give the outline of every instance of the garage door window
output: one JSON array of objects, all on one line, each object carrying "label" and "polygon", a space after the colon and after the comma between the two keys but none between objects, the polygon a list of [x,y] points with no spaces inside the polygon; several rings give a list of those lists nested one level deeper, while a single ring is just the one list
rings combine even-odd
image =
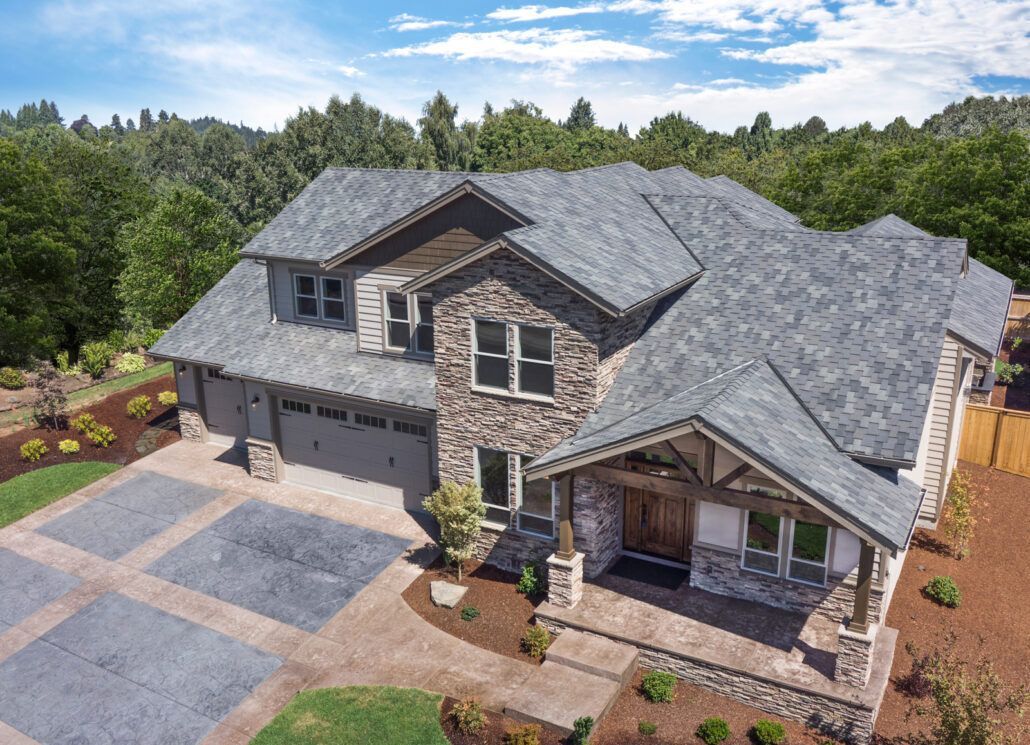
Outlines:
[{"label": "garage door window", "polygon": [[476,459],[476,479],[483,492],[482,498],[487,510],[486,519],[492,522],[507,525],[509,521],[510,488],[509,467],[509,458],[506,452],[480,447],[475,449]]},{"label": "garage door window", "polygon": [[311,413],[311,407],[309,403],[288,399],[281,399],[281,404],[282,410],[296,413],[309,414]]},{"label": "garage door window", "polygon": [[427,437],[427,426],[400,420],[394,420],[393,425],[394,431],[423,438]]},{"label": "garage door window", "polygon": [[[557,483],[547,479],[540,479],[532,481],[527,481],[523,473],[520,480],[519,506],[518,513],[518,525],[520,530],[553,539],[554,529],[554,509]],[[529,460],[520,459],[520,471],[529,465]]]},{"label": "garage door window", "polygon": [[355,413],[354,418],[355,423],[367,427],[385,429],[386,427],[386,418],[378,417],[360,413]]},{"label": "garage door window", "polygon": [[317,416],[338,421],[347,421],[347,413],[346,411],[330,407],[317,406],[316,410]]}]

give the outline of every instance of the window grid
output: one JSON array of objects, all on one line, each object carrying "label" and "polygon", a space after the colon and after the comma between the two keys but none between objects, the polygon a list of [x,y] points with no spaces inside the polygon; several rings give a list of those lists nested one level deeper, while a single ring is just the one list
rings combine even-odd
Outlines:
[{"label": "window grid", "polygon": [[281,399],[281,409],[296,413],[311,414],[311,407],[309,403],[283,398],[285,399]]},{"label": "window grid", "polygon": [[346,322],[346,308],[344,282],[342,278],[324,276],[319,279],[322,298],[321,305],[323,319],[338,322]]},{"label": "window grid", "polygon": [[317,406],[316,411],[317,416],[338,421],[347,421],[348,418],[347,411],[330,407],[321,406]]},{"label": "window grid", "polygon": [[[508,391],[507,377],[507,370],[509,359],[508,330],[508,323],[475,319],[473,327],[473,355],[474,359],[473,372],[475,385],[487,388]],[[494,352],[485,352],[480,350],[479,330],[488,326],[499,326],[503,328],[504,348],[504,353]],[[490,383],[485,383],[481,380],[480,365],[480,358],[504,360],[505,370],[505,380],[504,385],[494,385]]]},{"label": "window grid", "polygon": [[324,320],[331,323],[342,324],[347,323],[347,291],[345,278],[310,274],[294,273],[293,278],[293,285],[295,314],[299,317]]},{"label": "window grid", "polygon": [[427,426],[395,419],[393,422],[393,427],[394,431],[417,436],[418,437],[427,437],[428,433]]},{"label": "window grid", "polygon": [[431,297],[427,295],[416,295],[414,300],[415,314],[415,327],[413,335],[416,352],[433,353],[435,344],[434,337],[433,310]]},{"label": "window grid", "polygon": [[[509,453],[485,447],[475,446],[474,451],[475,480],[477,484],[483,491],[483,502],[487,509],[486,519],[504,525],[508,525],[510,521],[510,471],[511,467]],[[498,494],[493,494],[493,490],[498,486],[501,474],[492,470],[503,468],[503,485]],[[484,468],[492,469],[487,475],[492,478],[491,483],[484,483]],[[499,497],[499,501],[493,501]]]},{"label": "window grid", "polygon": [[[547,327],[516,325],[515,363],[516,367],[516,389],[517,393],[553,398],[554,388],[554,363],[553,330]],[[548,339],[547,356],[527,356],[523,347],[523,335],[538,332],[546,332]],[[533,390],[527,387],[525,371],[534,367],[549,368],[550,379],[543,382],[542,388],[538,390]]]},{"label": "window grid", "polygon": [[386,429],[386,419],[384,418],[356,412],[355,411],[354,418],[355,423],[363,426],[375,428]]}]

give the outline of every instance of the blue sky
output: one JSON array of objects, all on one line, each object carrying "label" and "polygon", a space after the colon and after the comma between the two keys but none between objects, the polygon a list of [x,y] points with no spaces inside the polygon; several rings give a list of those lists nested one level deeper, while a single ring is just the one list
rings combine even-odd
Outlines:
[{"label": "blue sky", "polygon": [[532,100],[557,119],[580,94],[592,101],[601,124],[627,123],[634,130],[656,116],[677,109],[710,127],[729,131],[767,109],[776,125],[788,125],[818,113],[833,127],[869,121],[880,127],[901,113],[916,125],[949,102],[971,95],[1030,93],[1030,0],[852,0],[603,0],[546,4],[425,2],[329,3],[251,0],[59,0],[32,3],[0,0],[0,108],[14,108],[28,100],[55,99],[68,121],[86,112],[95,123],[107,122],[113,112],[135,119],[141,107],[174,111],[185,118],[207,114],[271,129],[302,106],[323,106],[330,95],[357,92],[386,111],[415,120],[423,102],[439,88],[460,105],[460,117],[478,118],[485,100],[500,108],[512,98]]}]

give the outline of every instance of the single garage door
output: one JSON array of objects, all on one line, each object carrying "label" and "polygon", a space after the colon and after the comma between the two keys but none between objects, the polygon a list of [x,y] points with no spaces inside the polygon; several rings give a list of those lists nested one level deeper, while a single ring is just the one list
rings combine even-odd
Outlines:
[{"label": "single garage door", "polygon": [[398,417],[386,412],[283,396],[278,405],[282,457],[287,481],[406,509],[421,509],[421,502],[430,491],[430,451],[428,422]]},{"label": "single garage door", "polygon": [[205,420],[210,442],[231,447],[244,447],[247,434],[247,424],[244,403],[244,391],[242,381],[225,375],[217,368],[205,367],[203,373]]}]

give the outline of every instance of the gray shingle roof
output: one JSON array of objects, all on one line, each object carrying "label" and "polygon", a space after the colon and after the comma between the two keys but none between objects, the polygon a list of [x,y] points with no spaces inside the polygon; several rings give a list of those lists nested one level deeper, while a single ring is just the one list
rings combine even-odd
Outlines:
[{"label": "gray shingle roof", "polygon": [[932,237],[931,235],[891,213],[846,232],[850,234],[877,237]]},{"label": "gray shingle roof", "polygon": [[699,422],[706,430],[735,444],[753,458],[756,463],[799,487],[834,513],[856,524],[882,545],[893,550],[904,548],[921,500],[921,488],[907,478],[861,465],[838,450],[767,360],[752,360],[588,435],[575,435],[534,461],[530,472],[610,445],[619,444],[678,423]]},{"label": "gray shingle roof", "polygon": [[962,340],[976,347],[978,351],[988,357],[996,355],[1000,349],[1014,282],[1004,275],[974,259],[969,259],[969,272],[960,280],[949,320],[948,329]]},{"label": "gray shingle roof", "polygon": [[271,323],[269,318],[267,275],[265,268],[246,258],[235,267],[153,347],[152,354],[222,367],[226,373],[332,393],[435,411],[435,375],[432,363],[358,351],[355,332],[287,322]]}]

